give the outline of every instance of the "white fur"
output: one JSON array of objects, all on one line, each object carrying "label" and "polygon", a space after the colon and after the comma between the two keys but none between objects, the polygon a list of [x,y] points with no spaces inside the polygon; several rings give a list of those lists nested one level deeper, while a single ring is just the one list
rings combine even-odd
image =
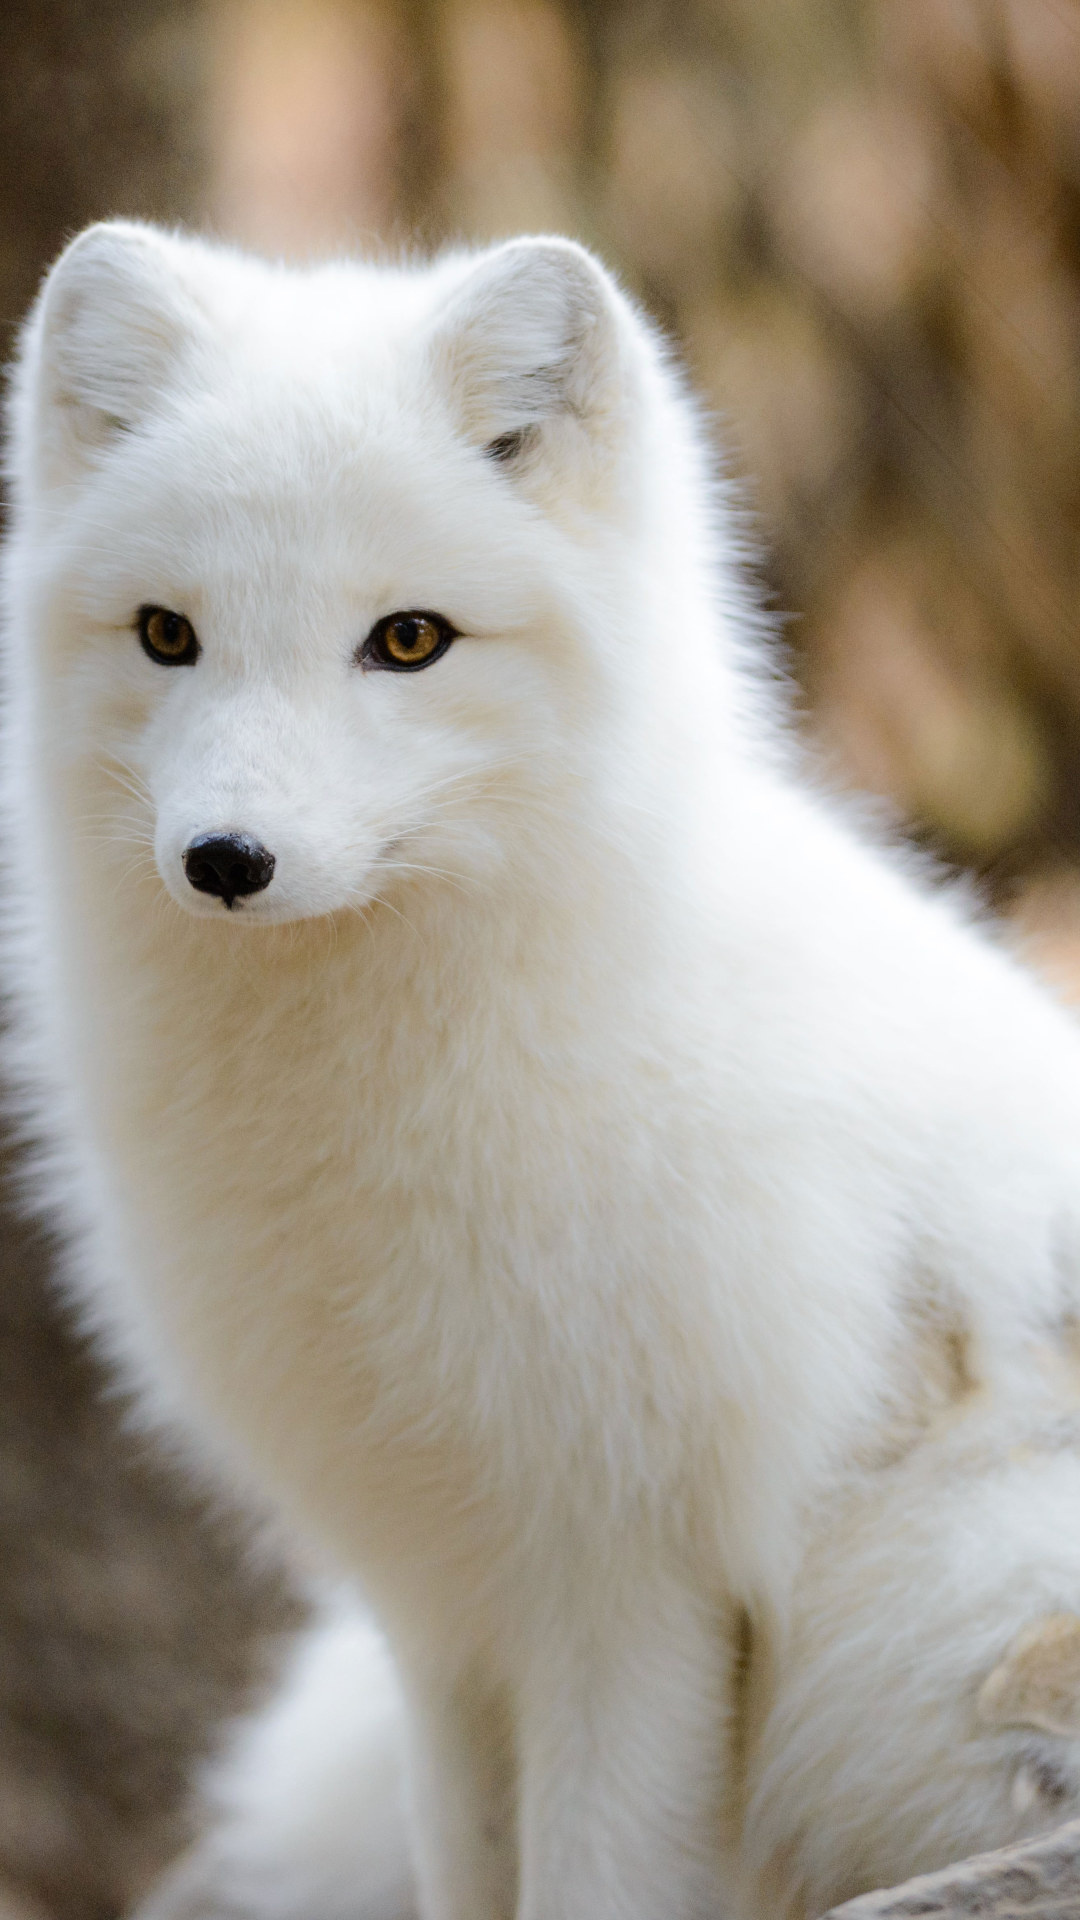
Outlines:
[{"label": "white fur", "polygon": [[[362,1585],[392,1645],[405,1698],[414,1853],[424,1920],[662,1920],[810,1912],[824,1900],[1050,1818],[1044,1736],[979,1730],[977,1689],[1023,1626],[1080,1605],[1075,1327],[1080,1291],[1080,1039],[1067,1017],[942,892],[904,872],[789,770],[761,692],[751,617],[692,411],[646,324],[588,256],[564,241],[532,241],[410,269],[340,264],[301,274],[123,223],[84,234],[55,266],[25,333],[11,416],[15,517],[6,566],[13,1052],[44,1155],[43,1197],[67,1219],[73,1288],[155,1413],[183,1424],[207,1459],[292,1524],[305,1552]],[[263,1733],[242,1741],[223,1795],[231,1809],[168,1909],[296,1917],[397,1915],[405,1868],[370,1727],[385,1679],[327,1681],[336,1628]],[[181,852],[196,833],[254,833],[276,854],[273,883],[232,910],[187,885]],[[422,673],[362,670],[354,652],[376,620],[402,607],[441,612],[462,636]],[[203,647],[195,667],[164,669],[142,653],[133,624],[144,603],[187,614]]]},{"label": "white fur", "polygon": [[415,1910],[406,1838],[402,1700],[388,1652],[376,1630],[353,1612],[336,1611],[297,1647],[278,1693],[262,1716],[240,1724],[202,1785],[214,1821],[206,1841],[178,1863],[145,1906],[146,1920],[217,1910],[224,1890],[233,1908],[271,1920],[290,1920],[304,1913],[326,1920],[409,1920]]}]

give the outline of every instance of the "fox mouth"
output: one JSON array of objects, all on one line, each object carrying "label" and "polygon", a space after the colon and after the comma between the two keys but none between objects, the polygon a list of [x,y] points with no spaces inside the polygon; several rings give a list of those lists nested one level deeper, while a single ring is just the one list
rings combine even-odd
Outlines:
[{"label": "fox mouth", "polygon": [[[405,850],[407,837],[398,837],[378,849],[349,883],[333,887],[315,865],[303,866],[284,878],[277,855],[252,836],[238,834],[202,834],[192,839],[177,860],[161,861],[158,872],[173,902],[190,918],[253,928],[328,917],[335,914],[364,911],[377,898],[381,883],[391,880],[396,850]],[[382,869],[384,860],[390,860],[389,870]]]},{"label": "fox mouth", "polygon": [[227,821],[223,826],[167,837],[156,853],[158,874],[173,902],[190,918],[255,927],[365,912],[398,884],[422,877],[448,878],[439,862],[430,865],[416,849],[419,826],[399,823],[380,844],[356,844],[359,836],[345,835],[336,858],[321,857],[303,843],[268,832],[265,841],[256,831]]}]

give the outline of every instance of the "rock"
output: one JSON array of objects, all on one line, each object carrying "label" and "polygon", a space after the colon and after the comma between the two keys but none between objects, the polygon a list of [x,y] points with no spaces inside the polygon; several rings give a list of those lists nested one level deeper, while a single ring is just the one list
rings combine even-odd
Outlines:
[{"label": "rock", "polygon": [[899,1886],[870,1893],[831,1909],[823,1920],[908,1920],[915,1916],[978,1916],[978,1920],[1071,1920],[1080,1920],[1080,1819],[1031,1840],[964,1860],[937,1872],[916,1877]]}]

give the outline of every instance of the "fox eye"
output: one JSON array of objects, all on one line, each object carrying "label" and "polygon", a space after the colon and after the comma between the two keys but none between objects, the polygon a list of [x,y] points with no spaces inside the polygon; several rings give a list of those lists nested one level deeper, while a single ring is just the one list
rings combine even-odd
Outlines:
[{"label": "fox eye", "polygon": [[458,632],[443,616],[431,612],[408,611],[392,613],[376,623],[358,653],[359,664],[402,672],[415,671],[428,665],[445,653]]},{"label": "fox eye", "polygon": [[193,665],[201,650],[190,621],[184,615],[159,607],[145,606],[140,609],[137,621],[137,628],[142,646],[147,655],[157,663],[171,667]]}]

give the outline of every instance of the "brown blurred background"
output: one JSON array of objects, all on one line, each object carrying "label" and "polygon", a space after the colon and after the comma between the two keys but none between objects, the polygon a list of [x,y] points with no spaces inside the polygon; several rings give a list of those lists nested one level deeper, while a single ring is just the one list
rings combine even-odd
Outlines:
[{"label": "brown blurred background", "polygon": [[[0,16],[0,315],[6,339],[62,240],[90,218],[117,212],[184,221],[286,256],[553,228],[578,235],[603,253],[680,343],[756,522],[769,601],[782,614],[804,718],[838,778],[881,794],[920,841],[968,869],[1066,996],[1080,1000],[1080,9],[1079,0],[208,0],[5,0]],[[48,1302],[48,1250],[10,1221],[0,1247],[0,1906],[76,1920],[117,1913],[183,1837],[182,1779],[222,1716],[250,1694],[296,1608],[275,1573],[245,1553],[239,1531],[125,1434],[93,1366]]]}]

